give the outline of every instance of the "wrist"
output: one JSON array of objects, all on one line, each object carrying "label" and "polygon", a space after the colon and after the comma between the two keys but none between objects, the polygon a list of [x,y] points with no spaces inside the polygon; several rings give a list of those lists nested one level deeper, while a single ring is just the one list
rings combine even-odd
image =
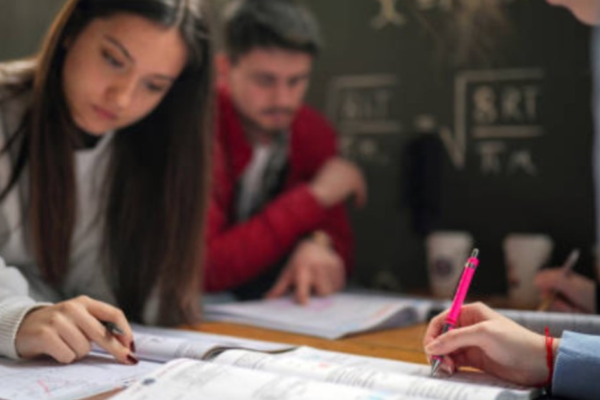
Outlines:
[{"label": "wrist", "polygon": [[310,240],[315,243],[324,247],[328,248],[332,248],[333,246],[333,242],[330,236],[324,231],[320,230],[315,230],[310,236]]},{"label": "wrist", "polygon": [[550,389],[552,385],[553,375],[555,362],[560,340],[551,336],[548,327],[546,326],[545,330],[544,343],[545,353],[544,355],[546,367],[545,370],[545,379],[537,385],[543,388]]},{"label": "wrist", "polygon": [[552,347],[552,365],[554,366],[556,362],[556,360],[558,353],[561,339],[559,338],[554,338],[553,344]]},{"label": "wrist", "polygon": [[327,190],[323,186],[316,183],[313,183],[308,186],[311,193],[314,197],[319,205],[325,208],[330,208],[331,204]]}]

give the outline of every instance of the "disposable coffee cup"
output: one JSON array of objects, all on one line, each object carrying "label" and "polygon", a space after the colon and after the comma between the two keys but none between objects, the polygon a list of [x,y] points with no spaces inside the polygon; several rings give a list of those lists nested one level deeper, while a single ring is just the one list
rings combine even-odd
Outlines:
[{"label": "disposable coffee cup", "polygon": [[535,276],[542,266],[548,263],[552,254],[553,246],[553,241],[548,235],[533,233],[514,233],[509,235],[504,239],[503,246],[506,264],[508,287],[508,294],[510,305],[517,308],[530,309],[534,309],[538,307],[540,302],[540,294],[538,289],[534,285]]},{"label": "disposable coffee cup", "polygon": [[434,231],[426,239],[426,245],[428,276],[431,294],[435,297],[442,299],[450,299],[453,295],[457,284],[459,280],[466,262],[473,248],[473,238],[468,232],[460,231]]}]

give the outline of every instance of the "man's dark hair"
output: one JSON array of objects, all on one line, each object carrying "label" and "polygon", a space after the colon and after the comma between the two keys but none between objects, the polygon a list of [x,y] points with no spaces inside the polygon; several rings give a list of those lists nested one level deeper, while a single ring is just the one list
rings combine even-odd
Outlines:
[{"label": "man's dark hair", "polygon": [[243,55],[256,48],[279,48],[307,53],[313,56],[317,55],[321,46],[319,30],[316,21],[309,11],[293,0],[235,0],[226,11],[224,19],[224,39],[225,49],[230,59],[235,62]]}]

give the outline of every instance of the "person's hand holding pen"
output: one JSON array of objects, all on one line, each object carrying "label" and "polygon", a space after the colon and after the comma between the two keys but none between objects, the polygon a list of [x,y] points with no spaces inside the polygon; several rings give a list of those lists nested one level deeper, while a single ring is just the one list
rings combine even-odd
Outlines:
[{"label": "person's hand holding pen", "polygon": [[134,354],[135,349],[132,332],[128,322],[121,310],[108,304],[83,296],[55,304],[34,309],[25,316],[17,332],[15,343],[16,349],[21,358],[33,358],[44,355],[49,356],[62,363],[70,363],[84,357],[90,352],[93,342],[113,356],[120,362],[126,364],[137,364],[138,361]]},{"label": "person's hand holding pen", "polygon": [[[479,261],[477,257],[479,252],[478,249],[474,249],[467,260],[463,269],[454,294],[451,307],[447,314],[440,332],[443,334],[455,328],[461,312],[463,303],[465,299],[471,283],[474,274],[477,268]],[[443,360],[443,355],[435,355],[431,358],[432,363],[431,376],[435,375]]]},{"label": "person's hand holding pen", "polygon": [[539,309],[543,311],[547,309],[553,311],[594,313],[597,311],[595,298],[596,294],[596,285],[594,281],[579,274],[572,272],[572,269],[577,260],[579,252],[575,249],[569,256],[561,268],[543,269],[535,277],[534,284],[541,291],[543,301]]},{"label": "person's hand holding pen", "polygon": [[[444,355],[440,369],[450,374],[460,367],[469,367],[476,368],[502,379],[517,384],[531,386],[544,383],[548,377],[547,355],[544,336],[530,331],[498,313],[481,303],[477,303],[463,306],[455,328],[441,335],[449,310],[435,317],[430,323],[424,337],[425,351],[430,359],[437,355]],[[554,339],[552,345],[554,358],[556,355],[560,340]]]}]

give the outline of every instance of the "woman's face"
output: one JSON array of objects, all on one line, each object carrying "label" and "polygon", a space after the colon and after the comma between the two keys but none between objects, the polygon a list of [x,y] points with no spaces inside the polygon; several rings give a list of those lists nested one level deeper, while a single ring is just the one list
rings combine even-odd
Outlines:
[{"label": "woman's face", "polygon": [[600,0],[546,0],[551,4],[565,7],[571,11],[577,19],[586,24],[591,25],[597,25],[600,21]]},{"label": "woman's face", "polygon": [[166,28],[139,16],[122,13],[110,17],[94,19],[75,39],[66,42],[67,53],[62,74],[63,88],[70,113],[76,125],[86,132],[97,135],[129,126],[149,114],[159,104],[183,69],[187,60],[187,52],[185,44],[178,30],[174,28]]}]

